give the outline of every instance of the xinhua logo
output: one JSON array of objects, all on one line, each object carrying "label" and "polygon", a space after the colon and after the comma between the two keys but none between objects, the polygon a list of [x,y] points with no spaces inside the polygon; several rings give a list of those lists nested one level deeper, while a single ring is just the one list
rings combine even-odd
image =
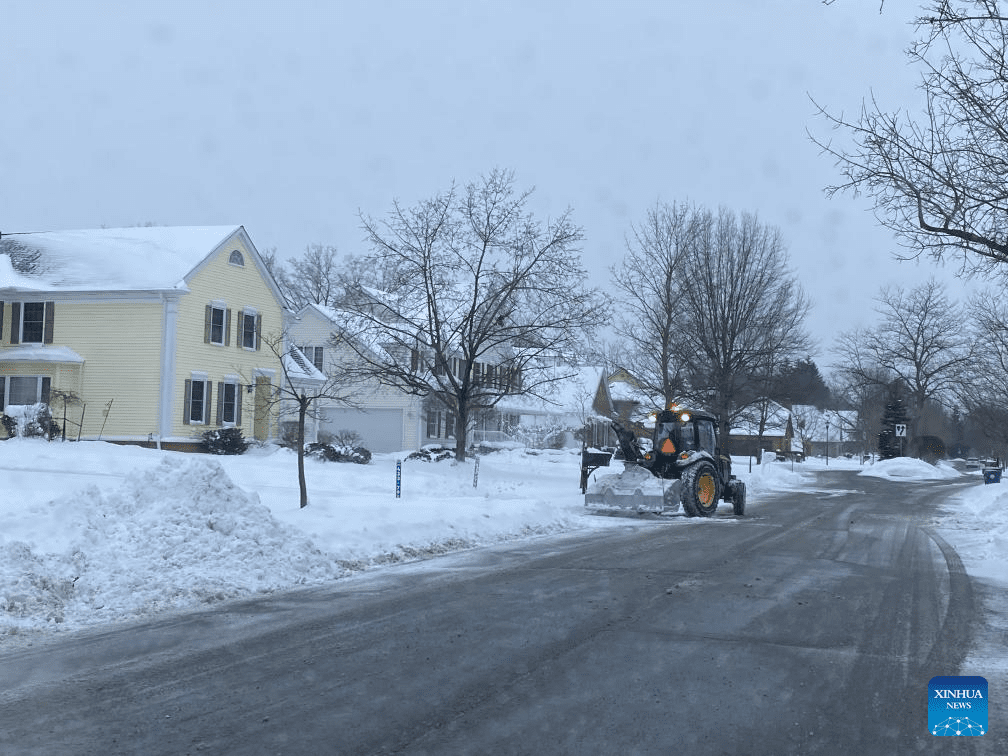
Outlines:
[{"label": "xinhua logo", "polygon": [[974,676],[937,676],[930,679],[928,693],[928,728],[933,736],[983,736],[988,730],[988,683],[984,677]]}]

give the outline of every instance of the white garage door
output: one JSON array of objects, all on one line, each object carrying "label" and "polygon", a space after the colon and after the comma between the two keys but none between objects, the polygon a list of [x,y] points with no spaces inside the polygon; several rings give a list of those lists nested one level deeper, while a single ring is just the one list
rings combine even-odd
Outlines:
[{"label": "white garage door", "polygon": [[365,412],[353,409],[325,409],[319,425],[320,431],[335,433],[344,430],[354,430],[363,440],[363,446],[369,450],[376,453],[401,451],[404,447],[403,440],[403,409],[378,409]]}]

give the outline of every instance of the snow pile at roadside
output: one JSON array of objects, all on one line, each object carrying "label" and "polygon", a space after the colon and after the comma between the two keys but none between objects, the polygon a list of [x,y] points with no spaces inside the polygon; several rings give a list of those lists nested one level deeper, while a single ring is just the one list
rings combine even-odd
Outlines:
[{"label": "snow pile at roadside", "polygon": [[859,474],[863,476],[876,477],[892,480],[940,480],[960,477],[960,473],[947,463],[943,462],[934,465],[919,459],[904,457],[899,457],[887,460],[881,460],[867,467]]},{"label": "snow pile at roadside", "polygon": [[[32,439],[16,439],[0,444],[0,473],[5,485],[0,504],[0,635],[35,629],[58,629],[127,619],[248,594],[328,581],[354,570],[527,536],[620,525],[611,519],[587,517],[577,485],[579,455],[574,451],[502,451],[462,463],[403,460],[401,455],[376,455],[368,466],[305,460],[310,504],[300,509],[295,453],[278,447],[252,448],[245,455],[213,458],[91,442],[61,444]],[[396,496],[397,464],[401,465],[401,492]]]},{"label": "snow pile at roadside", "polygon": [[938,523],[939,532],[955,547],[970,574],[1000,581],[1008,580],[1008,484],[985,484],[979,475],[977,484],[951,500],[947,516]]},{"label": "snow pile at roadside", "polygon": [[793,471],[791,462],[780,462],[768,460],[759,465],[753,464],[751,474],[748,470],[747,458],[733,458],[732,469],[733,474],[746,483],[747,497],[755,493],[778,491],[803,490],[808,488],[814,481],[814,477],[801,469],[801,465],[795,465]]},{"label": "snow pile at roadside", "polygon": [[105,492],[93,485],[77,493],[32,506],[27,514],[48,526],[42,538],[50,551],[22,541],[0,538],[0,619],[11,626],[34,625],[40,620],[71,625],[112,620],[148,613],[162,608],[184,606],[293,585],[329,580],[341,573],[340,568],[299,531],[277,521],[255,495],[238,488],[215,460],[195,457],[165,457],[155,469],[130,473],[119,487]]}]

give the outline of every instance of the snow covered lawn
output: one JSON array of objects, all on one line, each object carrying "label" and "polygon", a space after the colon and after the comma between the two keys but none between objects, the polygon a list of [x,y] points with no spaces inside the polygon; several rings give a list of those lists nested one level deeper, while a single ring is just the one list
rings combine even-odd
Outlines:
[{"label": "snow covered lawn", "polygon": [[[533,535],[645,524],[631,518],[598,517],[586,512],[578,488],[578,451],[502,451],[479,458],[477,486],[475,463],[402,461],[401,498],[395,498],[397,455],[376,455],[369,466],[305,461],[311,503],[303,510],[298,507],[296,455],[278,447],[253,448],[243,456],[216,457],[165,452],[94,442],[67,444],[17,439],[0,444],[0,638],[30,630],[57,630],[135,618],[170,609],[180,609],[244,595],[330,581],[366,567]],[[976,486],[943,526],[942,533],[959,550],[968,569],[1007,580],[1008,486],[984,486],[978,473]],[[771,463],[748,470],[748,458],[738,458],[734,467],[749,489],[747,511],[756,514],[765,493],[809,487],[808,472],[825,467],[820,459],[800,464]],[[910,467],[903,460],[875,465],[872,473],[906,480],[959,474],[951,468]],[[831,460],[831,470],[860,466],[847,460]]]}]

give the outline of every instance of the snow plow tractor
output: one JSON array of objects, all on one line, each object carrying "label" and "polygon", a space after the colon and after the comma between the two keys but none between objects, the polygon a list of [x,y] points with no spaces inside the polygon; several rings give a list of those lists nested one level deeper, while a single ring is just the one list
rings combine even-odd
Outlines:
[{"label": "snow plow tractor", "polygon": [[651,449],[645,452],[633,431],[614,421],[612,426],[618,437],[625,470],[621,473],[601,475],[590,481],[593,472],[610,464],[613,454],[582,448],[581,489],[587,505],[612,506],[640,511],[677,512],[681,506],[687,516],[711,516],[716,513],[719,501],[731,502],[735,516],[745,515],[746,485],[731,475],[731,458],[720,453],[717,418],[710,413],[675,407],[658,412],[655,421]]}]

